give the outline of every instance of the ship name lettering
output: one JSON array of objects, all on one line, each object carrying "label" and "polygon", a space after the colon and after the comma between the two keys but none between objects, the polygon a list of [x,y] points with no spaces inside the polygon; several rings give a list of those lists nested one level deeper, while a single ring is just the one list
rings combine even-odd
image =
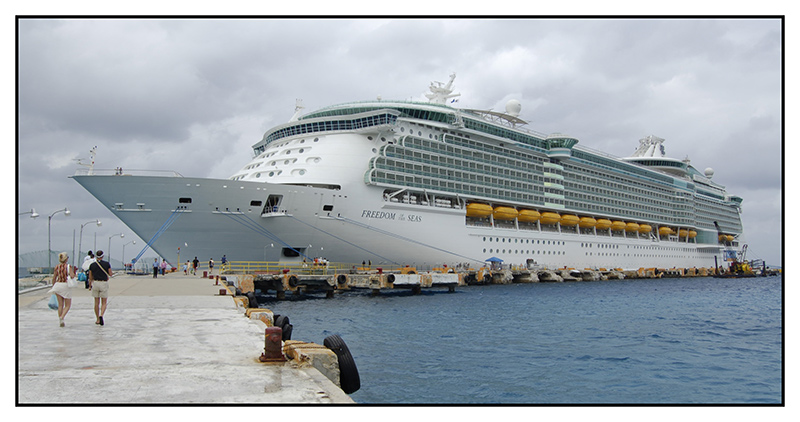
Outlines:
[{"label": "ship name lettering", "polygon": [[369,218],[382,219],[395,220],[396,214],[388,212],[381,211],[363,210],[362,213],[362,217]]}]

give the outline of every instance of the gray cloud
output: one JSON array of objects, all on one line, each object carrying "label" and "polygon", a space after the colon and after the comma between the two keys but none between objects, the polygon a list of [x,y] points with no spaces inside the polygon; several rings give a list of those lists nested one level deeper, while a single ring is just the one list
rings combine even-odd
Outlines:
[{"label": "gray cloud", "polygon": [[72,231],[89,219],[105,219],[97,238],[124,231],[128,239],[136,238],[101,205],[67,176],[77,170],[73,158],[87,157],[90,147],[98,145],[98,168],[175,170],[186,176],[227,178],[248,162],[254,145],[268,128],[286,121],[292,114],[296,98],[302,98],[308,110],[342,102],[375,98],[420,99],[432,80],[445,81],[451,72],[457,72],[456,87],[462,107],[502,109],[509,98],[519,98],[531,129],[546,133],[561,132],[578,137],[583,145],[623,157],[633,151],[641,137],[652,134],[665,138],[668,155],[680,158],[689,157],[697,168],[714,167],[716,181],[745,198],[745,231],[758,245],[751,246],[771,263],[781,263],[781,213],[781,152],[781,21],[760,19],[562,19],[354,19],[105,19],[23,19],[19,21],[18,182],[18,210],[34,208],[45,217],[36,221],[19,218],[19,252],[46,249],[46,214],[68,205],[74,215],[53,217],[53,244],[62,249],[72,247]]}]

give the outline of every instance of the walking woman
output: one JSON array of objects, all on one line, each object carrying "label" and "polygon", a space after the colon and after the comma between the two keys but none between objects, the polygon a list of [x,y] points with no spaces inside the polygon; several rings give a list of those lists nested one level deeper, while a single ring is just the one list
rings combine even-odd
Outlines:
[{"label": "walking woman", "polygon": [[67,281],[67,277],[75,277],[75,269],[67,263],[69,257],[66,252],[61,252],[58,257],[60,262],[54,269],[53,282],[53,286],[49,292],[56,295],[58,303],[58,314],[60,327],[65,327],[64,319],[71,306],[71,290],[68,285]]}]

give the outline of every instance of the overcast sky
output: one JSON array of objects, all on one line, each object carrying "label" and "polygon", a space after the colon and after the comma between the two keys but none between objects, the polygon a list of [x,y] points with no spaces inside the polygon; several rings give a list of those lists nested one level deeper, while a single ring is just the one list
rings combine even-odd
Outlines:
[{"label": "overcast sky", "polygon": [[17,212],[36,209],[41,218],[17,217],[19,253],[47,249],[47,215],[68,206],[72,215],[57,214],[52,221],[52,249],[72,251],[73,233],[84,223],[100,218],[103,227],[84,227],[84,245],[91,245],[97,232],[97,248],[106,249],[109,235],[125,233],[125,239],[113,238],[112,249],[119,251],[123,242],[138,241],[125,249],[132,258],[145,244],[69,176],[78,168],[74,159],[88,157],[89,148],[97,146],[96,168],[174,170],[185,176],[229,178],[252,158],[252,147],[267,129],[287,121],[293,114],[296,99],[302,99],[308,112],[327,105],[374,98],[423,100],[430,81],[445,81],[455,71],[461,107],[501,110],[510,98],[518,99],[529,128],[543,133],[561,132],[577,137],[581,145],[619,156],[630,156],[642,137],[653,134],[664,139],[668,156],[688,159],[701,171],[710,166],[716,171],[713,180],[744,199],[743,220],[750,258],[762,258],[772,265],[781,265],[782,143],[782,21],[759,19],[355,19],[294,20],[290,19],[157,19],[27,19],[18,21],[18,71]]}]

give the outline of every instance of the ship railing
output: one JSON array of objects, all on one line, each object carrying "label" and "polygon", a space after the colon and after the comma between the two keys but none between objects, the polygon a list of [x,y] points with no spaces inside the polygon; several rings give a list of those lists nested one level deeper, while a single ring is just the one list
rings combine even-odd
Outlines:
[{"label": "ship railing", "polygon": [[75,176],[95,175],[104,176],[114,175],[119,176],[141,176],[164,177],[184,177],[179,172],[168,170],[145,170],[133,169],[133,170],[117,168],[118,169],[79,169],[75,171]]}]

